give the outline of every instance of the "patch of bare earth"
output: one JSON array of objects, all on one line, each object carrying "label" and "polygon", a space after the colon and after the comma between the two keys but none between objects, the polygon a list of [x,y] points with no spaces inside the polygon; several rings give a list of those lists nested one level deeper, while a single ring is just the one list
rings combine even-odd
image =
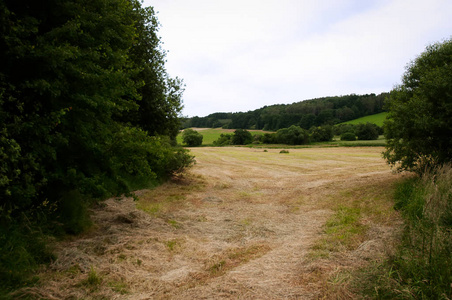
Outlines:
[{"label": "patch of bare earth", "polygon": [[[397,217],[392,211],[389,192],[396,177],[382,159],[380,154],[383,148],[320,148],[294,149],[288,154],[280,154],[278,150],[267,150],[240,148],[192,148],[198,162],[188,175],[151,190],[137,192],[140,199],[137,203],[130,198],[110,199],[93,211],[94,229],[88,233],[57,245],[57,260],[40,274],[40,286],[23,290],[19,293],[50,299],[217,299],[225,298],[258,299],[280,299],[355,298],[353,291],[346,286],[345,274],[385,255],[384,246],[391,242]],[[356,240],[325,255],[316,256],[315,248],[325,237],[325,224],[338,205],[362,205],[361,222],[366,229]],[[378,207],[378,211],[365,212],[368,207]],[[90,276],[100,280],[89,280]]]}]

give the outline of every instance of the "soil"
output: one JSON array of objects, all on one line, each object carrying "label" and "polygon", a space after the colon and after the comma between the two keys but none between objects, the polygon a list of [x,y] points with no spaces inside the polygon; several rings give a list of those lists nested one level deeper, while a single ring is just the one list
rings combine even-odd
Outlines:
[{"label": "soil", "polygon": [[[56,243],[57,260],[39,274],[40,281],[37,286],[23,289],[16,294],[48,299],[288,299],[359,298],[347,283],[348,274],[352,271],[382,258],[395,235],[398,222],[396,213],[382,213],[375,217],[374,212],[363,216],[361,221],[367,228],[355,244],[329,251],[326,256],[316,256],[315,246],[325,237],[325,223],[334,215],[337,204],[373,201],[392,188],[393,182],[401,175],[394,175],[381,157],[382,148],[374,147],[352,148],[320,148],[290,149],[288,154],[279,153],[280,149],[229,148],[193,148],[197,163],[188,173],[152,190],[136,191],[139,200],[135,201],[130,197],[112,198],[93,209],[94,228],[81,236]],[[391,210],[391,200],[386,198],[382,200],[383,212]]]}]

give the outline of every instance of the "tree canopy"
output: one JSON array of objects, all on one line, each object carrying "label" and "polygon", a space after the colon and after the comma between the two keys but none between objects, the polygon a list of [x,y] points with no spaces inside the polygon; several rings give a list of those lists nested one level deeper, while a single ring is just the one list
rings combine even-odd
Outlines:
[{"label": "tree canopy", "polygon": [[[21,249],[25,252],[33,239],[20,246],[7,248],[12,230],[27,221],[46,220],[55,227],[61,226],[68,232],[76,233],[84,229],[84,209],[89,201],[127,192],[151,182],[157,182],[192,163],[192,158],[185,150],[170,147],[179,127],[179,115],[182,108],[181,96],[183,85],[181,79],[169,77],[164,66],[165,54],[157,33],[159,25],[152,8],[143,8],[138,0],[41,0],[0,0],[0,7],[0,250]],[[0,280],[6,273],[4,255],[0,255]]]},{"label": "tree canopy", "polygon": [[385,124],[385,135],[387,139],[387,145],[384,156],[390,164],[401,170],[421,171],[425,166],[440,164],[451,161],[452,155],[452,39],[440,43],[436,43],[427,47],[425,51],[409,64],[400,84],[391,91],[387,106],[389,112]]},{"label": "tree canopy", "polygon": [[286,105],[284,104],[265,106],[259,109],[253,111],[232,113],[214,113],[205,117],[195,117],[184,120],[183,127],[220,127],[232,129],[256,129],[271,130],[275,131],[295,125],[307,130],[314,126],[332,125],[365,116],[379,113],[383,111],[384,101],[388,93],[383,93],[378,95],[373,94],[359,95],[354,94],[342,96],[317,98],[317,99],[306,100]]},{"label": "tree canopy", "polygon": [[204,136],[197,131],[189,128],[188,128],[183,131],[183,141],[186,145],[190,147],[194,147],[202,145],[203,137]]}]

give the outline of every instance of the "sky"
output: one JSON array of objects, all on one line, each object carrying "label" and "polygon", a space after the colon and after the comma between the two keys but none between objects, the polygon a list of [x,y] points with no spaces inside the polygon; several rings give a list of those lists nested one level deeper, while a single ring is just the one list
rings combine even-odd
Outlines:
[{"label": "sky", "polygon": [[143,6],[153,6],[161,26],[159,32],[167,57],[166,68],[169,76],[182,78],[186,86],[183,98],[183,116],[205,116],[215,112],[234,112],[254,110],[267,105],[292,103],[319,97],[388,92],[398,84],[409,63],[425,50],[426,46],[452,37],[452,0],[144,0]]}]

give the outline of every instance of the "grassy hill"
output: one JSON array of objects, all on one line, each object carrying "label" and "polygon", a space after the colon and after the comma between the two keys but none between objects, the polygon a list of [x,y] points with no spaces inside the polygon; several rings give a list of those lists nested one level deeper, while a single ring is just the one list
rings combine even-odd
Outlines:
[{"label": "grassy hill", "polygon": [[365,123],[370,122],[368,123],[373,123],[381,127],[382,126],[385,119],[386,119],[387,113],[388,112],[384,112],[380,113],[363,117],[345,122],[339,124],[352,124],[357,125],[355,124]]}]

